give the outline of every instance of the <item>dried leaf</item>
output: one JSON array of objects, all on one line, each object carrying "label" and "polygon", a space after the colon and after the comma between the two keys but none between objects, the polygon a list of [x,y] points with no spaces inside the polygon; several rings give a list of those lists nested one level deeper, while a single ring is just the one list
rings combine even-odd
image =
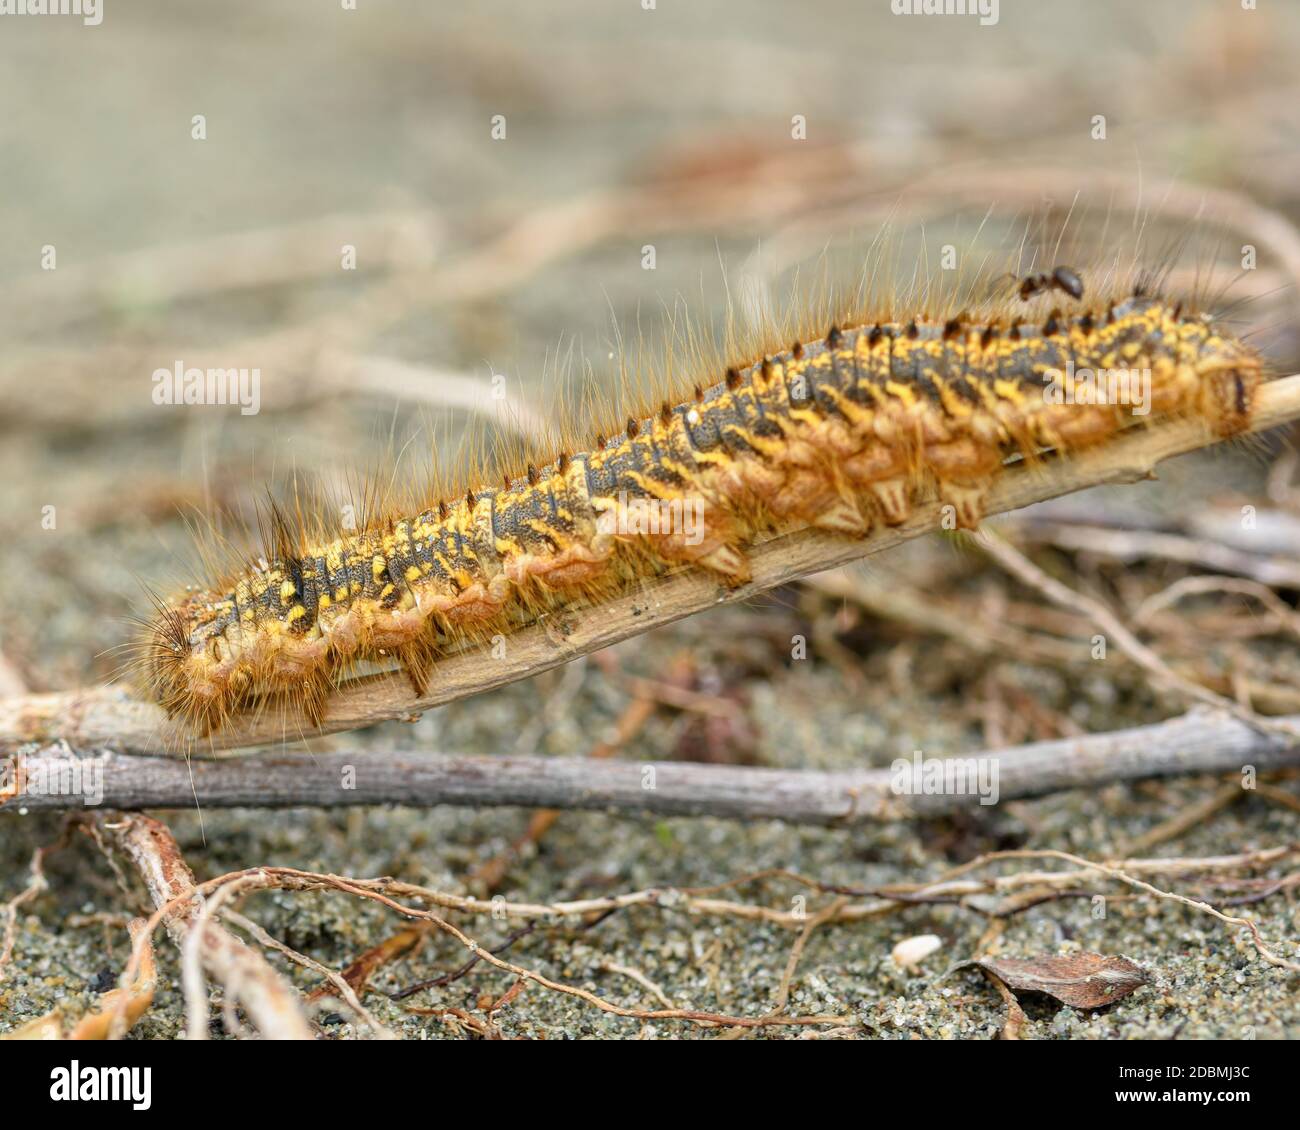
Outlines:
[{"label": "dried leaf", "polygon": [[1045,993],[1076,1009],[1093,1009],[1106,1006],[1128,995],[1150,980],[1149,974],[1140,966],[1125,958],[1087,952],[1061,956],[1041,956],[1027,959],[987,958],[966,962],[962,967],[975,966],[993,974],[1013,990]]},{"label": "dried leaf", "polygon": [[999,1036],[1002,1041],[1019,1041],[1028,1020],[1013,992],[1002,980],[987,969],[982,969],[986,977],[993,985],[1007,1006],[1007,1016]]}]

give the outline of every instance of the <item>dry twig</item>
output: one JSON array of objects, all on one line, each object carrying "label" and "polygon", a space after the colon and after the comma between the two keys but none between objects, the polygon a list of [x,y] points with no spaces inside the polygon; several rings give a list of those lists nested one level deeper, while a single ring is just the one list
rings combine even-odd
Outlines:
[{"label": "dry twig", "polygon": [[[265,1039],[314,1039],[314,1034],[302,1011],[296,991],[256,951],[237,939],[218,923],[207,919],[198,896],[207,885],[197,885],[170,831],[158,821],[142,814],[115,820],[101,818],[96,825],[128,856],[143,878],[157,910],[148,923],[148,934],[161,922],[183,952],[190,955],[214,981],[226,988],[228,1003],[239,1002]],[[191,1018],[191,1037],[206,1034],[207,993],[201,983],[187,985],[187,1005]],[[133,977],[138,974],[141,945],[138,941],[126,976]]]},{"label": "dry twig", "polygon": [[[758,819],[843,826],[910,818],[976,806],[980,798],[970,792],[902,794],[893,768],[842,771],[792,770],[684,762],[641,763],[577,758],[447,755],[372,750],[328,753],[253,754],[231,759],[190,762],[103,752],[103,804],[118,809],[200,807],[333,807],[381,804],[543,807]],[[965,764],[996,766],[999,801],[1130,780],[1197,773],[1238,772],[1248,764],[1260,771],[1295,766],[1300,757],[1293,737],[1263,732],[1221,712],[1198,708],[1184,716],[1153,725],[1000,749],[954,753]],[[0,811],[83,808],[83,797],[64,793],[17,797]],[[1300,726],[1300,715],[1275,719],[1282,726]],[[60,746],[49,753],[62,766],[69,753]],[[45,753],[26,759],[34,768]]]}]

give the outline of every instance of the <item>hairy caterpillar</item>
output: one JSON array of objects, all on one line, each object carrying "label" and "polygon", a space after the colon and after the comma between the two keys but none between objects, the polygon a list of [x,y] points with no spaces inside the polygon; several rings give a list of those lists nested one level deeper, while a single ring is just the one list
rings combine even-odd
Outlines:
[{"label": "hairy caterpillar", "polygon": [[159,605],[142,644],[137,676],[154,700],[202,734],[278,695],[293,695],[314,725],[326,715],[332,687],[356,665],[397,661],[419,697],[440,653],[467,640],[494,638],[550,609],[594,602],[658,570],[686,567],[705,570],[726,587],[748,580],[746,548],[761,531],[811,526],[853,538],[906,520],[918,489],[935,490],[964,528],[979,524],[984,493],[1008,461],[1100,444],[1135,420],[1133,407],[1107,398],[1054,399],[1045,392],[1050,374],[1124,371],[1148,374],[1147,419],[1177,415],[1194,418],[1219,437],[1246,430],[1263,367],[1258,355],[1207,315],[1185,311],[1144,284],[1083,304],[1081,279],[1070,267],[1025,278],[1016,304],[1053,289],[1076,301],[1034,322],[1004,303],[841,323],[814,339],[768,349],[695,384],[685,380],[586,447],[573,443],[485,482],[410,502],[345,533],[274,509],[266,553],[257,564]]}]

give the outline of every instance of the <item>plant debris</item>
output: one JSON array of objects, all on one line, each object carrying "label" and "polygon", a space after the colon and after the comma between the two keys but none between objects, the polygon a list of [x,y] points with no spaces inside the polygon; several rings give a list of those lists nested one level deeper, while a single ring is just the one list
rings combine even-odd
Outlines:
[{"label": "plant debris", "polygon": [[1087,1010],[1104,1007],[1122,999],[1150,981],[1150,973],[1127,958],[1086,952],[1067,955],[1026,958],[980,958],[964,963],[956,968],[977,967],[992,975],[1013,991],[1044,993],[1073,1008]]}]

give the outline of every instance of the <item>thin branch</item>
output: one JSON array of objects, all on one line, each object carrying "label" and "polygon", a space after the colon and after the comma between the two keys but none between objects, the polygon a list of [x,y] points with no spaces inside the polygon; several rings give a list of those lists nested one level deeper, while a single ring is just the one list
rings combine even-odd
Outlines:
[{"label": "thin branch", "polygon": [[[835,825],[902,820],[977,805],[976,779],[995,785],[999,801],[1129,780],[1194,773],[1240,772],[1247,764],[1260,771],[1300,764],[1297,740],[1257,729],[1225,713],[1199,708],[1177,719],[1132,729],[954,755],[963,765],[966,792],[901,793],[894,768],[841,771],[791,770],[681,762],[626,762],[576,758],[438,755],[374,751],[270,754],[185,763],[172,759],[102,752],[102,803],[117,809],[212,807],[336,807],[379,804],[543,807],[754,819]],[[86,795],[30,792],[0,807],[3,811],[81,808]],[[66,746],[23,759],[30,776],[56,780],[69,764]],[[1275,719],[1281,726],[1300,726],[1300,715]]]}]

